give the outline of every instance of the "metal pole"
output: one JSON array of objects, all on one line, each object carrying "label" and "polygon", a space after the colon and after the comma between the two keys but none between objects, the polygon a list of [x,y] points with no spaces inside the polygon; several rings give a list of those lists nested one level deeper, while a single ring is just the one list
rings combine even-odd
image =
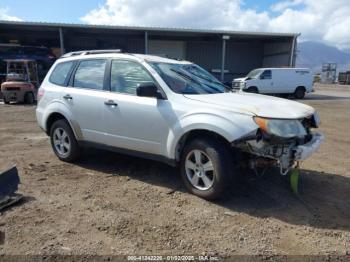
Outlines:
[{"label": "metal pole", "polygon": [[148,33],[146,30],[144,36],[145,40],[144,38],[145,42],[145,54],[148,54]]},{"label": "metal pole", "polygon": [[224,82],[224,76],[225,64],[226,48],[226,40],[227,39],[223,38],[222,47],[222,57],[221,72],[221,82]]},{"label": "metal pole", "polygon": [[59,28],[60,44],[61,54],[62,56],[65,52],[64,43],[64,37],[62,28]]},{"label": "metal pole", "polygon": [[296,35],[295,35],[293,39],[291,52],[290,61],[290,67],[294,67],[295,65],[295,54],[297,42],[297,38],[300,34]]}]

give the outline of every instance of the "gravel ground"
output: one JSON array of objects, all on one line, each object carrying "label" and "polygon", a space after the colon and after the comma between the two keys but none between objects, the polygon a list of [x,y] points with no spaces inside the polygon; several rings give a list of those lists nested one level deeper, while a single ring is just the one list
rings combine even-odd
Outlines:
[{"label": "gravel ground", "polygon": [[337,90],[318,86],[316,94],[309,95],[303,102],[314,106],[320,113],[322,120],[321,130],[326,136],[326,141],[315,155],[302,165],[302,194],[296,198],[282,178],[273,169],[259,179],[251,174],[242,174],[243,178],[239,185],[233,185],[221,201],[209,202],[186,193],[177,170],[156,162],[129,157],[103,151],[89,150],[85,152],[84,159],[74,165],[61,162],[54,156],[49,144],[49,140],[35,123],[35,106],[13,105],[0,105],[0,170],[4,170],[12,165],[17,165],[22,182],[18,191],[26,197],[23,202],[10,208],[0,215],[0,254],[38,254],[129,255],[134,254],[153,255],[208,254],[224,256],[241,254],[274,256],[279,255],[350,255],[350,135],[350,88]]}]

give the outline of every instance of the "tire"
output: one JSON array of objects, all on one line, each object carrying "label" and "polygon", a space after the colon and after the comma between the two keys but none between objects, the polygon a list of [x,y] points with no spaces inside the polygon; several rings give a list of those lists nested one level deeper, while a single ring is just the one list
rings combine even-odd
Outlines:
[{"label": "tire", "polygon": [[6,105],[10,104],[10,101],[6,100],[6,98],[4,96],[3,99],[4,104],[8,104]]},{"label": "tire", "polygon": [[[181,175],[185,185],[189,192],[202,198],[209,200],[213,200],[218,198],[222,195],[226,188],[228,186],[233,174],[232,170],[233,160],[232,153],[228,147],[225,144],[207,137],[208,138],[198,138],[193,140],[186,145],[182,153],[180,164]],[[204,171],[206,167],[208,170]]]},{"label": "tire", "polygon": [[34,102],[34,97],[33,93],[29,92],[25,94],[24,101],[26,104],[32,105]]},{"label": "tire", "polygon": [[245,91],[249,93],[254,93],[258,94],[259,92],[257,88],[258,87],[250,87]]},{"label": "tire", "polygon": [[58,158],[63,161],[68,162],[74,162],[79,158],[80,154],[80,148],[73,132],[69,124],[66,120],[62,119],[53,123],[53,124],[50,130],[50,139],[53,150]]},{"label": "tire", "polygon": [[305,92],[306,92],[304,87],[299,87],[295,90],[294,95],[294,97],[297,99],[303,99],[305,96]]}]

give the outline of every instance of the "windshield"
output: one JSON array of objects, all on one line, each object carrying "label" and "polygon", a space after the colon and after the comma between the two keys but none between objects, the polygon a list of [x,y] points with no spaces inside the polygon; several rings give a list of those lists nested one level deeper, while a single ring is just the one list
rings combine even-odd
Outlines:
[{"label": "windshield", "polygon": [[228,88],[220,82],[213,76],[205,70],[197,65],[193,64],[179,64],[152,62],[148,62],[157,72],[161,76],[164,81],[171,89],[173,91],[180,94],[211,94],[227,92]]},{"label": "windshield", "polygon": [[263,70],[259,69],[256,69],[254,70],[249,73],[248,72],[247,78],[252,79],[257,79],[259,77]]}]

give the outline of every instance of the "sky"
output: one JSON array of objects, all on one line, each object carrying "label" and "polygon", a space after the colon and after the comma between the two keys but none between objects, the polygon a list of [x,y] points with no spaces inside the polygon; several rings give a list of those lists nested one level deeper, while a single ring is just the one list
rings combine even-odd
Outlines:
[{"label": "sky", "polygon": [[222,29],[243,31],[301,33],[300,40],[305,41],[318,41],[338,48],[344,51],[350,51],[350,0],[162,0],[36,0],[0,0],[0,20],[15,20],[49,22],[77,23],[115,25],[125,25],[171,27],[207,29]]}]

